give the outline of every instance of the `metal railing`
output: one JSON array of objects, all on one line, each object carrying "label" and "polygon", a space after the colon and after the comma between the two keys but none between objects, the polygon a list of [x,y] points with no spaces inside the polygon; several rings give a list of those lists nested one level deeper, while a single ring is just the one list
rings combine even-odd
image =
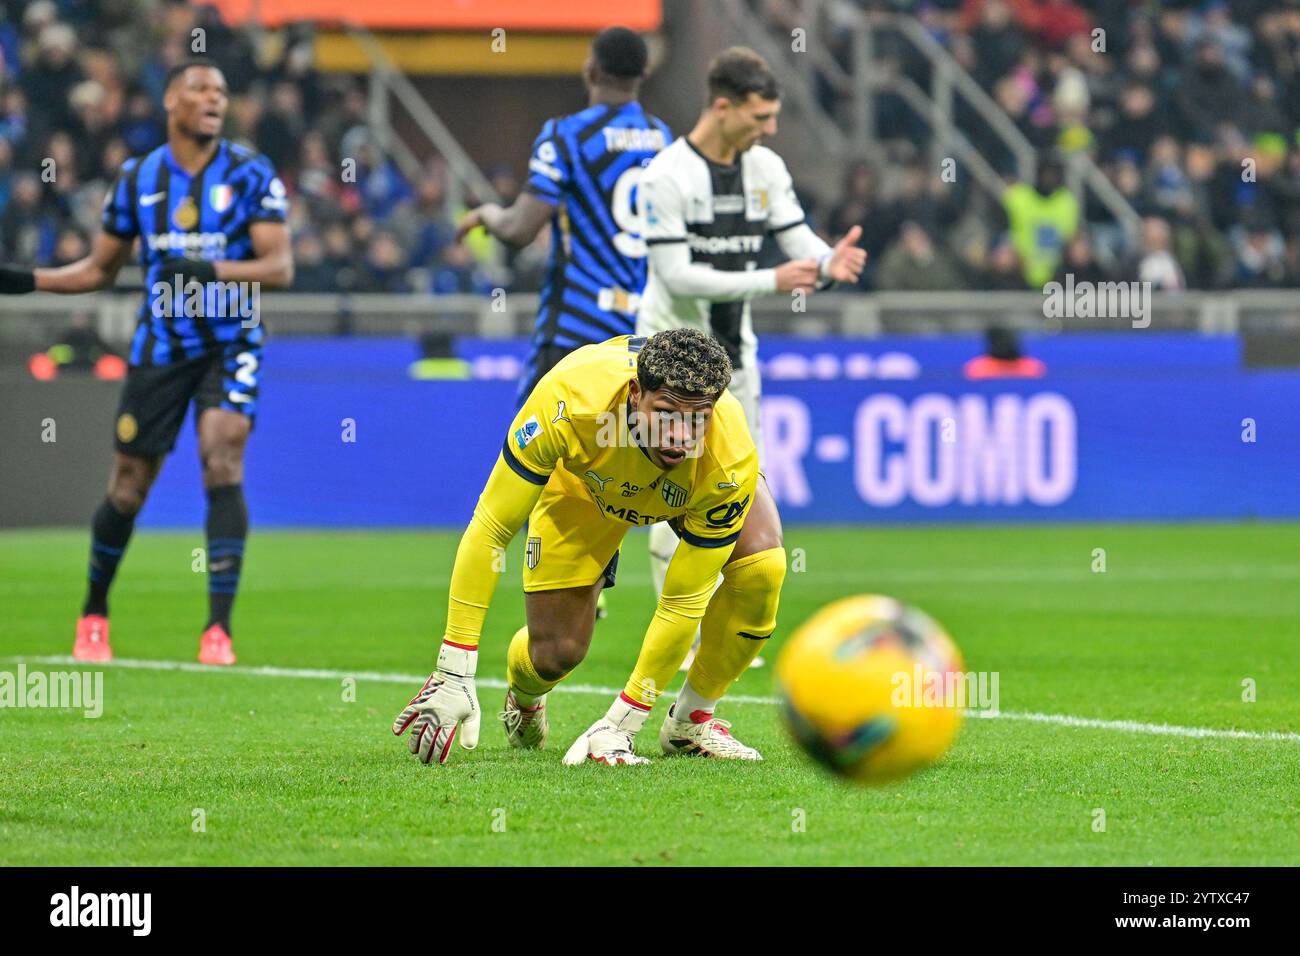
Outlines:
[{"label": "metal railing", "polygon": [[[934,334],[981,331],[992,325],[1063,333],[1102,330],[1123,334],[1142,334],[1126,319],[1048,319],[1041,292],[947,292],[825,293],[807,297],[805,312],[792,312],[789,301],[776,297],[753,302],[754,325],[759,335],[785,334],[814,339],[835,336],[869,337],[887,334]],[[273,336],[418,336],[430,333],[491,338],[531,335],[539,298],[533,293],[513,293],[497,298],[470,295],[316,294],[269,292],[262,296],[262,313]],[[75,320],[89,321],[106,341],[119,347],[128,341],[135,328],[140,293],[117,292],[69,298],[42,294],[0,302],[0,346],[10,356],[44,349]],[[1151,298],[1150,330],[1192,330],[1207,334],[1228,334],[1253,328],[1300,337],[1300,298],[1294,290],[1253,290],[1211,293],[1154,293]]]},{"label": "metal railing", "polygon": [[[849,69],[833,56],[827,38],[818,34],[825,22],[826,0],[812,0],[804,6],[809,34],[805,46],[798,52],[785,52],[742,0],[724,0],[731,24],[769,60],[781,81],[799,101],[800,115],[841,167],[876,143],[874,97],[881,93],[894,93],[930,127],[938,153],[951,153],[965,164],[980,187],[999,203],[1006,185],[987,160],[974,150],[954,119],[958,98],[984,122],[1013,156],[1020,180],[1034,182],[1038,165],[1035,148],[1001,107],[914,16],[840,8],[840,17],[852,17],[852,29],[847,33]],[[1082,202],[1084,190],[1090,190],[1132,239],[1136,239],[1141,221],[1129,203],[1086,153],[1074,153],[1066,157],[1067,185]],[[931,86],[927,93],[909,78],[881,63],[875,54],[886,31],[899,36],[928,62]],[[846,131],[830,134],[813,92],[818,73],[848,105]]]},{"label": "metal railing", "polygon": [[414,85],[400,70],[371,32],[362,26],[350,23],[344,28],[371,62],[367,117],[371,130],[381,147],[396,163],[404,175],[413,180],[421,173],[422,165],[414,151],[396,132],[391,121],[391,109],[393,100],[402,107],[428,142],[447,163],[449,172],[447,195],[448,209],[463,207],[465,192],[471,190],[480,201],[496,201],[500,199],[494,187]]}]

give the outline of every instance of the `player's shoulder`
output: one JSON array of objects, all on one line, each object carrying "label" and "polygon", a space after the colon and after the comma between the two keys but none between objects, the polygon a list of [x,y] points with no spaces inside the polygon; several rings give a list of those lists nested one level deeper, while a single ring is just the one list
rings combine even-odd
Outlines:
[{"label": "player's shoulder", "polygon": [[276,175],[273,163],[266,155],[245,144],[230,140],[222,140],[222,145],[226,153],[228,166],[226,174],[228,178],[243,176],[251,176],[259,178],[272,178]]},{"label": "player's shoulder", "polygon": [[742,485],[757,471],[758,461],[757,450],[741,403],[727,390],[716,401],[701,460],[701,470],[705,480],[726,483],[735,481]]},{"label": "player's shoulder", "polygon": [[639,350],[638,339],[624,335],[599,343],[582,346],[563,358],[543,377],[534,394],[544,402],[565,402],[564,416],[571,419],[594,418],[611,409],[636,371],[636,354]]},{"label": "player's shoulder", "polygon": [[766,177],[770,180],[778,180],[790,176],[785,162],[780,155],[770,148],[761,144],[756,144],[748,149],[745,153],[745,160],[752,170]]},{"label": "player's shoulder", "polygon": [[146,170],[152,166],[156,168],[156,164],[163,162],[167,143],[165,142],[150,150],[131,156],[124,160],[119,168],[121,176],[127,176],[134,172]]},{"label": "player's shoulder", "polygon": [[685,176],[689,177],[689,169],[703,164],[703,160],[687,142],[684,136],[675,139],[657,153],[644,168],[641,181],[648,181],[680,179]]}]

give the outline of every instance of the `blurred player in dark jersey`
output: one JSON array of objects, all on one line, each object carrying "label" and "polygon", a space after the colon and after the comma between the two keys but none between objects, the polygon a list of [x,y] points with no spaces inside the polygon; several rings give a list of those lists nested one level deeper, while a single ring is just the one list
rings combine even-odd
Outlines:
[{"label": "blurred player in dark jersey", "polygon": [[458,227],[457,240],[477,226],[511,246],[527,246],[548,221],[552,226],[552,241],[532,344],[532,353],[516,399],[521,405],[544,374],[573,349],[632,333],[646,275],[646,251],[636,207],[636,186],[645,165],[672,140],[668,125],[645,111],[637,99],[649,56],[644,39],[628,29],[613,26],[596,36],[584,72],[590,106],[580,112],[547,120],[533,146],[526,189],[507,210],[492,202],[472,210]]},{"label": "blurred player in dark jersey", "polygon": [[228,104],[227,82],[219,68],[201,59],[173,67],[166,82],[167,143],[124,164],[104,204],[101,229],[87,258],[60,268],[34,269],[0,265],[0,293],[50,292],[72,294],[110,288],[138,238],[146,290],[130,352],[130,365],[116,421],[116,445],[107,496],[93,516],[88,593],[77,627],[74,658],[95,661],[111,660],[107,594],[130,537],[135,519],[193,401],[208,505],[206,522],[210,614],[200,641],[199,661],[211,664],[233,664],[230,617],[239,580],[248,522],[242,487],[244,448],[256,414],[263,333],[259,311],[260,288],[289,286],[293,274],[285,190],[266,157],[219,137]]}]

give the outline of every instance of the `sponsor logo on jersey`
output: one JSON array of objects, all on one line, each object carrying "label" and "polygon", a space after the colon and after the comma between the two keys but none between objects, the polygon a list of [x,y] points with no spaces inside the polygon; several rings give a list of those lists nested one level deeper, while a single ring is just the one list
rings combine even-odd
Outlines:
[{"label": "sponsor logo on jersey", "polygon": [[527,566],[529,570],[534,570],[540,561],[542,546],[541,537],[528,537],[526,543],[525,554]]},{"label": "sponsor logo on jersey", "polygon": [[563,399],[558,402],[557,412],[556,416],[552,420],[552,425],[561,421],[572,423],[566,412],[566,403]]},{"label": "sponsor logo on jersey", "polygon": [[637,525],[647,525],[664,521],[671,520],[669,515],[653,515],[643,514],[634,509],[626,507],[615,507],[607,503],[599,496],[594,496],[596,502],[608,518],[625,521],[630,524]]},{"label": "sponsor logo on jersey", "polygon": [[522,452],[532,441],[540,435],[542,429],[540,424],[535,416],[530,416],[516,431],[514,436],[518,447]]},{"label": "sponsor logo on jersey", "polygon": [[726,503],[716,506],[708,511],[705,516],[708,526],[716,528],[728,528],[744,513],[750,499],[747,495],[743,500]]},{"label": "sponsor logo on jersey", "polygon": [[[165,233],[152,233],[147,236],[147,244],[150,251],[181,252],[188,255],[194,253],[215,253],[224,252],[228,239],[227,234],[216,232],[167,232]],[[203,258],[220,258],[205,254]]]},{"label": "sponsor logo on jersey", "polygon": [[688,238],[689,246],[692,252],[707,254],[756,254],[760,252],[763,240],[762,235],[726,236],[705,237],[691,233]]},{"label": "sponsor logo on jersey", "polygon": [[662,498],[669,507],[674,508],[679,508],[685,505],[688,495],[688,490],[685,488],[669,480],[665,479],[663,485],[660,490]]}]

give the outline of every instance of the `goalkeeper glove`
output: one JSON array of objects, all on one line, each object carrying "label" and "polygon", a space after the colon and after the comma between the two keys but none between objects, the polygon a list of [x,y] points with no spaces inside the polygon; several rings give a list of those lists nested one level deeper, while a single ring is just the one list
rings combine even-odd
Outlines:
[{"label": "goalkeeper glove", "polygon": [[30,293],[35,291],[34,270],[0,264],[0,294],[13,295]]},{"label": "goalkeeper glove", "polygon": [[409,750],[427,764],[436,759],[441,764],[446,762],[458,728],[461,732],[461,747],[472,751],[478,744],[481,713],[476,694],[475,675],[478,651],[444,642],[440,651],[437,668],[393,723],[393,733],[400,736],[410,727]]}]

